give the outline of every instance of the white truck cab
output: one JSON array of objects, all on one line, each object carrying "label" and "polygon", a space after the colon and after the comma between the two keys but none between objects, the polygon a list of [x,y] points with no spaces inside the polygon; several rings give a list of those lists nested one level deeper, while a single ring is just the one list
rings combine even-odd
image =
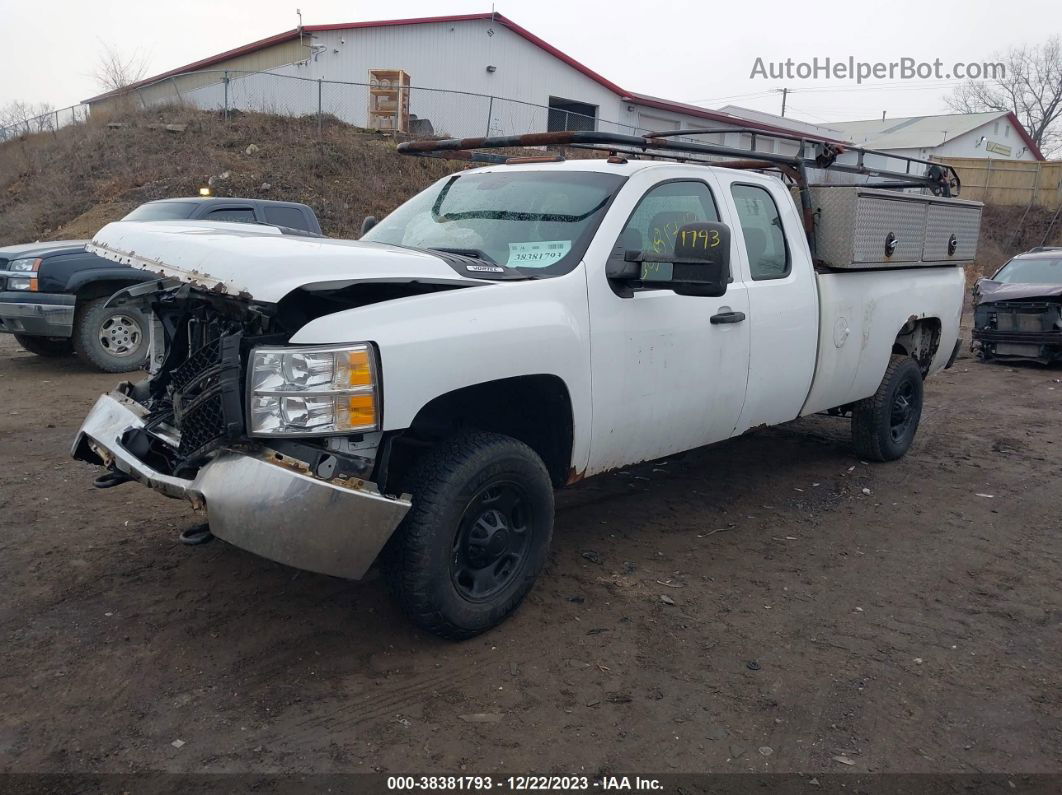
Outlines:
[{"label": "white truck cab", "polygon": [[[470,637],[500,622],[522,601],[545,562],[553,525],[553,490],[595,474],[728,439],[750,429],[824,411],[850,413],[858,455],[883,462],[904,455],[918,430],[924,378],[949,365],[957,348],[967,252],[949,237],[946,258],[928,259],[931,214],[955,210],[947,197],[849,186],[822,189],[851,195],[851,261],[816,262],[804,219],[815,215],[807,184],[793,186],[767,173],[773,163],[757,161],[752,169],[627,157],[611,135],[609,159],[508,158],[446,177],[405,203],[356,241],[296,237],[203,222],[113,223],[96,234],[93,252],[161,276],[111,299],[138,305],[153,318],[151,377],[101,397],[76,436],[74,456],[106,466],[100,487],[136,480],[206,511],[214,535],[267,557],[313,571],[358,579],[380,556],[404,609],[420,626],[450,638]],[[469,150],[453,141],[419,144],[419,151]],[[655,153],[670,148],[659,140],[630,138]]]}]

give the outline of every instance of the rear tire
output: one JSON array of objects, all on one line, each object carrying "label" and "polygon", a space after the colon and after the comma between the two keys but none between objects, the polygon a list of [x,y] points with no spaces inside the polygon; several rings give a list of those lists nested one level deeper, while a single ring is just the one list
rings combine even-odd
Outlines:
[{"label": "rear tire", "polygon": [[411,476],[412,507],[385,551],[384,562],[390,584],[402,609],[419,627],[450,640],[471,638],[499,624],[519,606],[545,564],[553,528],[553,489],[546,467],[533,450],[521,442],[501,434],[473,432],[440,443],[420,460]]},{"label": "rear tire", "polygon": [[49,358],[56,358],[66,356],[73,353],[72,341],[68,338],[39,336],[15,334],[14,338],[23,349],[39,356]]},{"label": "rear tire", "polygon": [[140,369],[147,360],[148,348],[148,327],[146,319],[141,311],[132,307],[106,307],[107,297],[87,301],[78,308],[74,329],[74,347],[78,354],[98,369],[107,372],[127,372]]},{"label": "rear tire", "polygon": [[908,451],[916,434],[923,406],[923,378],[918,364],[909,356],[893,355],[877,392],[854,405],[852,417],[852,437],[855,450],[860,457],[879,462],[899,459]]}]

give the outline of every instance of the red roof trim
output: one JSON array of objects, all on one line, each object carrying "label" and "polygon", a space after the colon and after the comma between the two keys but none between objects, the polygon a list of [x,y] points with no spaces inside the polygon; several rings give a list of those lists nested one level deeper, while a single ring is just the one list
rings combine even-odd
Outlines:
[{"label": "red roof trim", "polygon": [[[734,124],[771,133],[794,134],[791,130],[691,105],[661,99],[626,91],[619,86],[511,20],[499,13],[476,13],[472,14],[303,26],[303,30],[309,33],[343,30],[485,20],[490,20],[503,26],[632,104],[674,112],[723,123]],[[93,102],[182,73],[204,68],[235,57],[296,38],[300,34],[297,28],[163,73],[133,84],[125,89],[105,93],[83,101]],[[1038,154],[1038,150],[1018,124],[1031,149]],[[822,139],[843,143],[837,139]]]},{"label": "red roof trim", "polygon": [[1007,118],[1016,129],[1019,135],[1023,140],[1027,146],[1029,151],[1040,161],[1046,160],[1041,151],[1024,126],[1018,119],[1014,112],[1007,112]]}]

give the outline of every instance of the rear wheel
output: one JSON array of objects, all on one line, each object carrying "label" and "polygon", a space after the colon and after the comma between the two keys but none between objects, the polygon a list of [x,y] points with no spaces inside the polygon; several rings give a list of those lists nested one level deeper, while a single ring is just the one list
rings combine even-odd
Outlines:
[{"label": "rear wheel", "polygon": [[73,346],[71,340],[67,338],[38,336],[15,334],[15,339],[23,349],[42,357],[53,358],[69,355],[73,352]]},{"label": "rear wheel", "polygon": [[501,434],[469,433],[439,444],[418,463],[412,479],[413,506],[384,553],[390,583],[404,611],[421,628],[450,639],[465,639],[498,625],[519,605],[546,562],[553,524],[553,493],[549,475],[541,459],[526,444]]},{"label": "rear wheel", "polygon": [[74,345],[79,355],[104,372],[126,372],[140,369],[146,361],[148,349],[147,322],[142,312],[132,307],[106,307],[107,298],[99,298],[85,302],[79,307],[74,329]]},{"label": "rear wheel", "polygon": [[854,406],[852,418],[852,434],[854,446],[858,456],[876,461],[896,460],[905,454],[913,442],[920,420],[923,402],[923,378],[918,364],[909,356],[893,355],[877,392]]}]

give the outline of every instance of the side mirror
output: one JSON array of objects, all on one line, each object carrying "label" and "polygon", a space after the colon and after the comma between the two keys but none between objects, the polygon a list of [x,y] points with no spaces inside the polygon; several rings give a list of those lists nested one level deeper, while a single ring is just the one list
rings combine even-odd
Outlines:
[{"label": "side mirror", "polygon": [[711,222],[685,224],[676,233],[673,254],[657,254],[649,252],[625,251],[621,262],[611,261],[606,271],[609,278],[623,278],[649,285],[670,286],[677,294],[717,297],[725,294],[730,278],[730,229],[726,224]]},{"label": "side mirror", "polygon": [[364,218],[361,227],[361,236],[363,236],[369,232],[378,222],[378,219],[374,216],[370,215]]}]

